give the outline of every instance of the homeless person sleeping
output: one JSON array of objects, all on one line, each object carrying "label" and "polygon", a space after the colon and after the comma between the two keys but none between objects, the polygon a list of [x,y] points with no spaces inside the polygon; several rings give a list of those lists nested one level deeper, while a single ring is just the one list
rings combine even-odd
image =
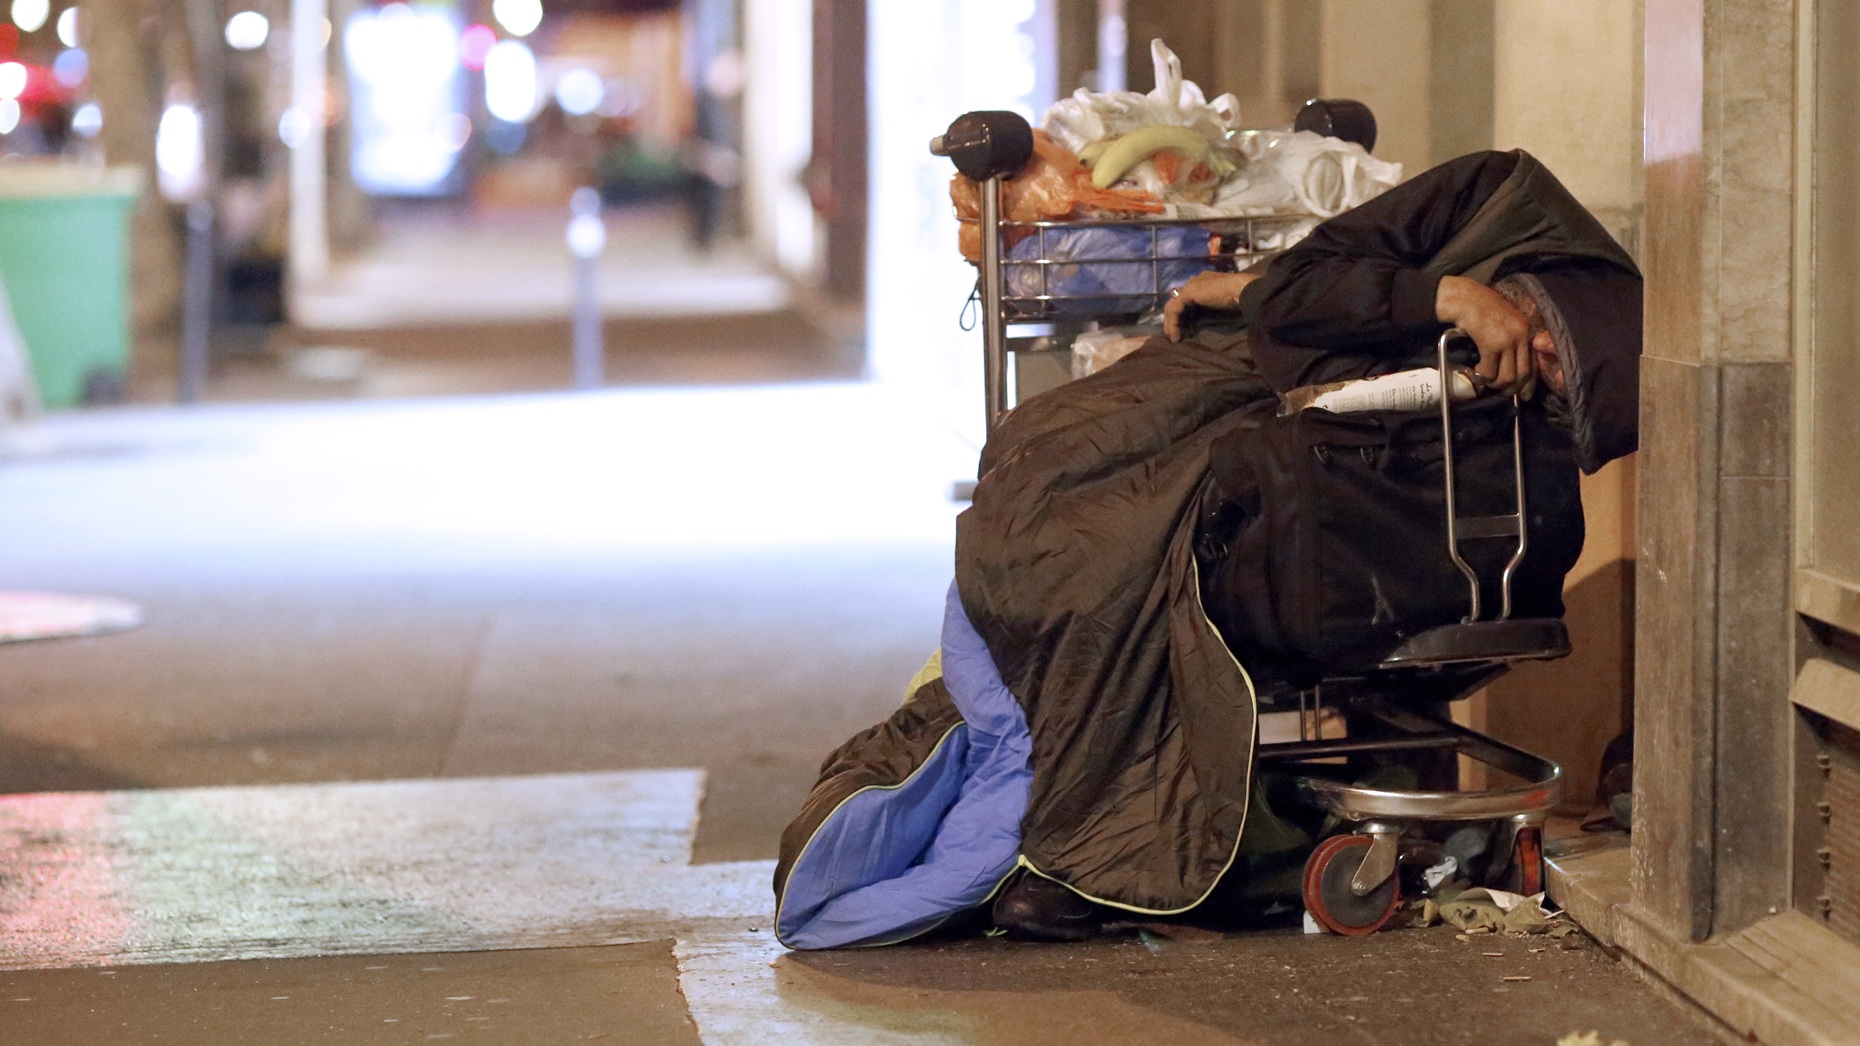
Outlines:
[{"label": "homeless person sleeping", "polygon": [[[797,950],[901,942],[963,917],[1035,939],[1091,937],[1112,911],[1173,915],[1239,892],[1282,824],[1265,805],[1254,774],[1259,678],[1323,668],[1294,641],[1308,609],[1334,595],[1284,590],[1262,566],[1279,553],[1250,533],[1263,514],[1239,467],[1280,409],[1280,395],[1305,386],[1431,365],[1441,331],[1458,324],[1474,340],[1480,382],[1523,394],[1527,441],[1546,455],[1547,497],[1534,498],[1522,613],[1561,616],[1560,584],[1582,543],[1574,466],[1590,471],[1635,448],[1641,281],[1631,258],[1537,160],[1523,152],[1472,154],[1433,169],[1326,223],[1257,272],[1206,275],[1185,286],[1166,314],[1169,331],[1105,370],[1025,401],[1001,420],[984,450],[973,505],[961,515],[940,647],[895,714],[832,752],[799,816],[784,831],[775,878],[778,939]],[[1388,611],[1377,594],[1377,627],[1432,627],[1399,604]],[[1394,533],[1385,555],[1398,558],[1413,541]]]}]

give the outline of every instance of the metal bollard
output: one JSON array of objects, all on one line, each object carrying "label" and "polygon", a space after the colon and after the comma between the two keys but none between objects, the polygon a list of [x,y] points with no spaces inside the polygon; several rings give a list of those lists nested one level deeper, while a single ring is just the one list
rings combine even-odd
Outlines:
[{"label": "metal bollard", "polygon": [[183,404],[196,404],[202,396],[208,375],[213,306],[215,297],[214,232],[214,209],[210,200],[196,199],[187,206],[182,326],[178,373],[178,401]]},{"label": "metal bollard", "polygon": [[570,203],[572,216],[568,224],[566,236],[568,247],[574,258],[573,343],[574,387],[580,390],[601,388],[604,383],[604,349],[600,307],[596,295],[596,283],[598,260],[605,247],[607,234],[600,216],[600,198],[597,189],[585,186],[574,190]]}]

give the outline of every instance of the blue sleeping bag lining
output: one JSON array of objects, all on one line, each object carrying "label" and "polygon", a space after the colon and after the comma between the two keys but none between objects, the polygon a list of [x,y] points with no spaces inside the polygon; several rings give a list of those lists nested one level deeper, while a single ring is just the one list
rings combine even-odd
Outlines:
[{"label": "blue sleeping bag lining", "polygon": [[1029,800],[1031,737],[1020,705],[1002,681],[985,644],[965,615],[954,583],[948,592],[942,639],[942,664],[945,683],[965,722],[952,728],[922,766],[897,786],[864,788],[843,802],[816,831],[793,866],[782,895],[776,928],[778,940],[792,949],[812,949],[893,943],[926,932],[957,912],[985,902],[1018,863],[1021,825]]}]

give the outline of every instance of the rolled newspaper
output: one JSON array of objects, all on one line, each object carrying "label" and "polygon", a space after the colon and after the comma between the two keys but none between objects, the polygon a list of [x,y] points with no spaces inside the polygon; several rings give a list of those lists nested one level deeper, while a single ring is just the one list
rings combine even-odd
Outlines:
[{"label": "rolled newspaper", "polygon": [[[1337,413],[1369,411],[1416,411],[1438,407],[1440,400],[1440,374],[1437,368],[1420,368],[1371,378],[1301,387],[1285,394],[1285,413],[1316,407]],[[1464,368],[1452,371],[1451,399],[1462,402],[1473,398],[1479,393],[1469,372]]]}]

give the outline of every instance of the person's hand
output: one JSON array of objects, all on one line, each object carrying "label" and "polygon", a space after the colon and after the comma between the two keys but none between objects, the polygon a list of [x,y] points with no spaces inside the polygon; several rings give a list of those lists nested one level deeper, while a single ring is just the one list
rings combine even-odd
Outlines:
[{"label": "person's hand", "polygon": [[1436,298],[1436,312],[1438,320],[1458,327],[1474,340],[1480,357],[1473,373],[1506,394],[1521,394],[1528,391],[1536,378],[1536,361],[1528,318],[1501,294],[1472,279],[1446,275],[1439,281]]},{"label": "person's hand", "polygon": [[1183,317],[1191,308],[1224,311],[1232,311],[1238,308],[1241,292],[1259,276],[1251,273],[1231,273],[1207,271],[1196,275],[1172,291],[1163,311],[1164,332],[1171,341],[1180,341],[1184,332]]},{"label": "person's hand", "polygon": [[1550,391],[1560,395],[1567,395],[1567,384],[1552,335],[1546,330],[1537,332],[1532,341],[1532,348],[1535,355],[1538,374]]}]

